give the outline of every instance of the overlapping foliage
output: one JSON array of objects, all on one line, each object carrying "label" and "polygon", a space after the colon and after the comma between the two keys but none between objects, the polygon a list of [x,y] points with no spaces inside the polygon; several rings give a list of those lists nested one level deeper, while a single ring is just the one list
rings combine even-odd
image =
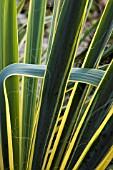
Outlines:
[{"label": "overlapping foliage", "polygon": [[[17,15],[21,10],[26,0],[21,0],[17,8],[15,0],[11,1],[7,0],[0,0],[0,76],[0,169],[20,170],[53,169],[74,169],[72,170],[83,169],[106,169],[113,158],[113,86],[113,60],[107,65],[100,66],[100,62],[108,56],[109,54],[113,56],[113,49],[112,45],[106,50],[107,44],[111,36],[113,29],[113,0],[108,0],[107,4],[99,21],[90,28],[97,28],[89,47],[81,54],[77,56],[77,51],[80,44],[88,34],[87,31],[81,39],[81,37],[86,20],[92,4],[94,0],[70,0],[54,0],[54,7],[48,46],[46,53],[45,63],[42,66],[41,61],[43,55],[42,51],[42,47],[44,32],[44,24],[47,19],[46,14],[46,0],[34,0],[30,1],[27,27],[24,31],[24,35],[19,39],[17,30]],[[26,43],[24,59],[24,63],[18,63],[18,45],[26,33]],[[83,59],[81,68],[74,68],[75,63]],[[22,89],[20,91],[18,74],[22,76]],[[68,101],[64,102],[68,92],[69,94]],[[38,90],[38,97],[37,94],[37,87],[40,86]],[[49,22],[52,19],[50,15]],[[41,85],[39,79],[42,79]]]}]

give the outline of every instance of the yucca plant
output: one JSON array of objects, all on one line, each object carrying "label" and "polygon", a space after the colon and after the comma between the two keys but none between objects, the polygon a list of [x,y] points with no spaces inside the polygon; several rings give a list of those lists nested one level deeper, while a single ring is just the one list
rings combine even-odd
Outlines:
[{"label": "yucca plant", "polygon": [[[110,55],[113,57],[113,44],[106,49],[109,40],[112,34],[113,28],[113,0],[108,0],[100,20],[95,23],[90,29],[96,28],[94,35],[88,48],[82,53],[78,55],[77,51],[80,44],[88,34],[87,30],[82,37],[84,26],[88,16],[93,0],[54,0],[54,6],[52,20],[50,16],[46,16],[46,8],[47,0],[31,0],[28,15],[27,29],[21,35],[22,28],[18,30],[17,23],[17,15],[23,7],[25,0],[21,0],[16,6],[16,0],[0,0],[0,88],[0,170],[10,169],[11,170],[41,170],[58,169],[62,170],[66,169],[81,170],[89,169],[105,170],[113,159],[113,83],[113,60],[110,61],[109,64],[100,66],[101,61]],[[45,63],[41,63],[43,56],[42,48],[44,32],[44,24],[51,21],[51,28],[49,38],[48,47],[46,51]],[[23,63],[19,63],[18,51],[18,47],[22,40],[26,35],[26,44]],[[22,76],[22,90],[20,90],[18,75]],[[74,67],[78,61],[82,61],[82,66],[78,68]],[[66,95],[69,94],[68,101],[65,102]],[[111,163],[110,168],[113,168]],[[21,34],[20,38],[17,36]]]}]

